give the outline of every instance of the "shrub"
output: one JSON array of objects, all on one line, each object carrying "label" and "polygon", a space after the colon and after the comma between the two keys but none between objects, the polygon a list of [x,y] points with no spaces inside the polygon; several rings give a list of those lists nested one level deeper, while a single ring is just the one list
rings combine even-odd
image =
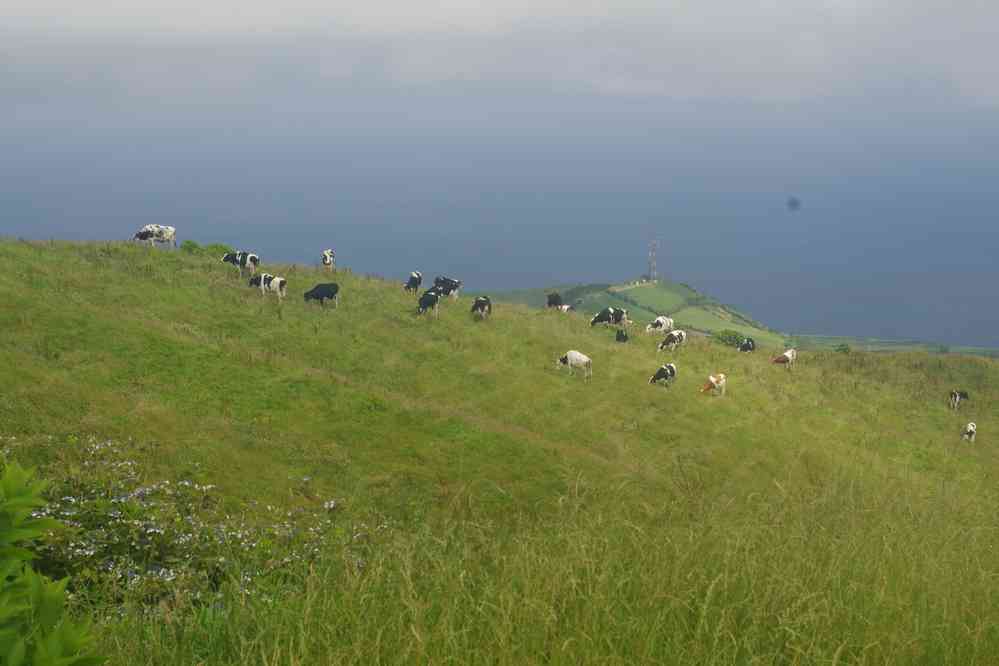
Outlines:
[{"label": "shrub", "polygon": [[219,243],[212,243],[203,247],[203,252],[208,255],[221,257],[225,254],[235,251],[233,248],[225,244]]},{"label": "shrub", "polygon": [[845,343],[841,343],[834,348],[834,352],[845,353],[850,353],[851,349],[850,345]]},{"label": "shrub", "polygon": [[192,240],[185,240],[180,244],[180,249],[184,252],[190,254],[196,254],[201,252],[201,246],[196,242]]},{"label": "shrub", "polygon": [[712,337],[719,342],[727,346],[738,346],[745,337],[742,333],[731,329],[725,329],[720,331],[715,332]]},{"label": "shrub", "polygon": [[[67,527],[38,549],[37,569],[54,577],[71,576],[71,591],[79,603],[95,606],[155,605],[170,598],[172,604],[203,605],[216,599],[222,583],[239,573],[239,585],[247,590],[261,578],[281,574],[289,563],[310,561],[319,553],[329,551],[348,534],[333,523],[339,504],[334,498],[310,510],[278,511],[271,507],[255,521],[245,514],[231,515],[232,507],[226,508],[214,485],[184,479],[150,481],[142,478],[137,461],[129,456],[129,449],[116,442],[70,436],[65,441],[73,445],[71,453],[62,452],[61,464],[52,467],[48,504],[38,509],[35,515],[54,518]],[[33,443],[36,449],[60,444]]]},{"label": "shrub", "polygon": [[29,562],[34,555],[23,546],[60,524],[53,519],[35,517],[35,510],[47,504],[42,497],[44,482],[34,481],[31,473],[13,463],[6,466],[0,479],[0,572],[0,652],[4,666],[17,666],[23,664],[81,666],[103,663],[103,659],[91,653],[92,638],[88,627],[64,617],[67,579],[53,581],[35,572]]}]

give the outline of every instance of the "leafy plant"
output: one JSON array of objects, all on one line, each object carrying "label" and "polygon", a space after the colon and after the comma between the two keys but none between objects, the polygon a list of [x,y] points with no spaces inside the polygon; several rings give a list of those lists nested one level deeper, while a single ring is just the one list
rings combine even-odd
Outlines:
[{"label": "leafy plant", "polygon": [[203,253],[209,256],[216,256],[220,257],[223,255],[234,251],[234,249],[226,244],[218,243],[214,243],[203,246]]},{"label": "leafy plant", "polygon": [[190,254],[196,254],[201,252],[201,246],[196,242],[192,240],[185,240],[180,244],[180,249],[184,252]]},{"label": "leafy plant", "polygon": [[84,666],[103,663],[103,659],[91,653],[92,638],[88,627],[65,617],[65,606],[67,578],[55,582],[35,572],[29,563],[34,554],[23,545],[40,537],[47,531],[59,526],[58,522],[50,518],[34,517],[34,511],[47,504],[41,495],[46,483],[33,479],[33,474],[14,463],[6,465],[0,480],[0,664],[7,666],[33,665],[42,666]]},{"label": "leafy plant", "polygon": [[746,336],[740,332],[730,329],[724,329],[714,333],[712,337],[719,342],[727,346],[738,346]]},{"label": "leafy plant", "polygon": [[845,353],[850,353],[851,349],[850,345],[845,343],[841,343],[834,348],[834,352]]}]

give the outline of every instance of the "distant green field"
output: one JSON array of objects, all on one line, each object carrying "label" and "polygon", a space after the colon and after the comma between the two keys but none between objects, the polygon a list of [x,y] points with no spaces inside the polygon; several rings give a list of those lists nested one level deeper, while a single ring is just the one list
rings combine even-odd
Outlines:
[{"label": "distant green field", "polygon": [[687,285],[665,281],[656,283],[627,284],[623,285],[589,284],[570,287],[511,291],[493,294],[497,300],[527,304],[534,307],[544,307],[545,295],[552,290],[559,291],[566,303],[574,304],[579,311],[591,315],[608,306],[626,308],[631,319],[643,325],[660,315],[668,315],[675,319],[678,327],[707,334],[726,329],[735,330],[754,338],[761,346],[774,348],[782,346],[784,338],[781,334],[767,329],[746,316],[701,294]]},{"label": "distant green field", "polygon": [[792,346],[807,350],[832,350],[844,344],[857,351],[880,352],[896,352],[917,351],[935,353],[971,354],[980,356],[999,357],[999,349],[967,346],[948,346],[926,342],[845,336],[795,335],[772,330],[733,308],[722,304],[682,283],[662,282],[618,285],[600,284],[588,284],[492,293],[494,298],[501,301],[525,304],[534,307],[545,307],[547,292],[560,291],[566,303],[574,303],[579,311],[591,315],[603,308],[610,306],[628,309],[631,318],[643,325],[660,314],[671,316],[679,327],[706,334],[728,329],[737,331],[756,340],[758,344],[768,348]]},{"label": "distant green field", "polygon": [[673,314],[677,327],[687,327],[702,331],[736,330],[754,339],[761,347],[772,348],[781,347],[784,343],[784,336],[747,325],[739,319],[734,317],[726,310],[709,306],[686,307]]},{"label": "distant green field", "polygon": [[660,314],[671,314],[685,305],[692,298],[698,294],[684,285],[666,282],[657,284],[647,283],[636,286],[617,287],[612,289],[613,292],[639,305],[649,312]]},{"label": "distant green field", "polygon": [[872,352],[907,352],[916,351],[936,353],[970,354],[984,356],[999,357],[999,348],[978,347],[970,346],[951,346],[917,341],[913,341],[843,336],[795,335],[790,338],[796,346],[802,349],[813,350],[821,350],[834,349],[839,346],[846,345],[854,350]]}]

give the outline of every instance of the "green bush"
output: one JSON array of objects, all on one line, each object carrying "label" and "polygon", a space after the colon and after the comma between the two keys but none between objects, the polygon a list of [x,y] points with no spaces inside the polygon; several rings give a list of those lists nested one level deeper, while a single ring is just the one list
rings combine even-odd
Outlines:
[{"label": "green bush", "polygon": [[841,343],[834,348],[834,351],[841,353],[850,353],[851,349],[850,345],[845,343]]},{"label": "green bush", "polygon": [[[168,599],[174,607],[181,605],[201,606],[215,601],[221,585],[240,569],[240,586],[247,588],[266,577],[280,574],[286,563],[308,561],[320,552],[331,550],[344,533],[337,533],[333,518],[339,504],[332,498],[311,509],[286,512],[266,511],[251,523],[242,515],[231,515],[232,506],[225,507],[215,487],[186,478],[152,482],[138,473],[137,451],[119,443],[69,435],[64,442],[32,442],[32,449],[50,459],[58,454],[60,463],[47,470],[49,502],[35,514],[53,518],[71,529],[61,530],[38,549],[35,569],[54,578],[71,577],[70,591],[80,603],[96,607],[152,606]],[[311,493],[306,480],[298,492]]]},{"label": "green bush", "polygon": [[186,240],[181,243],[180,248],[183,252],[190,254],[197,254],[201,252],[201,246],[196,242],[192,240]]},{"label": "green bush", "polygon": [[727,346],[739,346],[745,337],[745,335],[737,331],[729,329],[726,329],[716,332],[712,335],[713,339]]},{"label": "green bush", "polygon": [[35,556],[23,545],[40,537],[47,531],[59,526],[58,522],[50,518],[36,517],[35,510],[47,505],[41,494],[45,483],[33,480],[31,473],[13,463],[6,466],[0,479],[0,607],[0,664],[7,666],[31,665],[46,666],[82,666],[103,663],[104,659],[91,653],[92,637],[88,628],[65,617],[65,590],[68,580],[53,581],[35,572],[29,562]]},{"label": "green bush", "polygon": [[203,246],[203,252],[209,256],[216,256],[221,257],[225,254],[235,251],[233,248],[225,244],[219,243],[214,243]]}]

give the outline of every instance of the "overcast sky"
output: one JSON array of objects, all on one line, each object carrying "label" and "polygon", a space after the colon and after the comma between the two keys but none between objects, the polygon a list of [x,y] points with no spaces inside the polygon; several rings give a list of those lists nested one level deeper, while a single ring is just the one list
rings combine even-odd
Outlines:
[{"label": "overcast sky", "polygon": [[[5,0],[0,10],[0,233],[35,237],[124,238],[145,222],[173,223],[182,238],[229,242],[275,260],[315,262],[318,249],[331,245],[356,270],[401,278],[410,270],[455,273],[472,288],[494,289],[631,278],[644,270],[645,243],[660,238],[660,270],[791,332],[889,336],[999,346],[997,205],[999,201],[999,2],[893,0],[633,2],[362,2],[81,2]],[[795,213],[784,206],[790,195],[804,203]]]}]

